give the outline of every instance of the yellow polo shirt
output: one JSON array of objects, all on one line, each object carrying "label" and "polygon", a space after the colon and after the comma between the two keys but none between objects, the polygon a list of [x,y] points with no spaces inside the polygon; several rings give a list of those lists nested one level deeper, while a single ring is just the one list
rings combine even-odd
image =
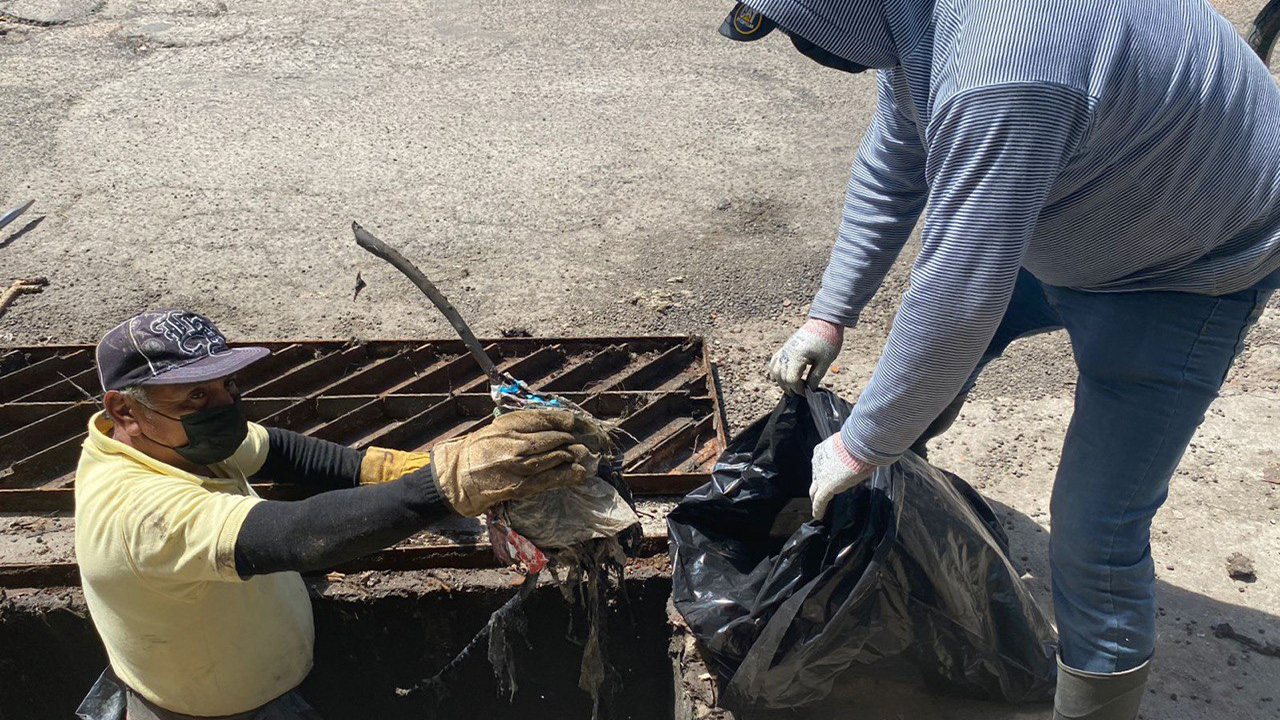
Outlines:
[{"label": "yellow polo shirt", "polygon": [[314,633],[309,595],[298,572],[284,572],[241,579],[235,571],[234,551],[237,535],[250,508],[260,501],[246,480],[265,463],[269,437],[262,426],[251,423],[248,437],[233,457],[209,468],[219,477],[197,476],[161,462],[111,438],[111,421],[101,412],[91,420],[75,477],[75,546],[86,602],[116,675],[144,698],[172,712],[201,716],[229,715],[254,709],[298,686],[311,669]]}]

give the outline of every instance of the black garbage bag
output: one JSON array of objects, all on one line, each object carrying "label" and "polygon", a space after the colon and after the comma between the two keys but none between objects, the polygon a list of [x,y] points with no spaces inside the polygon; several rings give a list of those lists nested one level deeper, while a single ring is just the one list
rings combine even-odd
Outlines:
[{"label": "black garbage bag", "polygon": [[978,698],[1019,702],[1051,699],[1056,676],[1056,635],[1008,560],[1008,539],[994,512],[969,485],[910,453],[894,465],[879,468],[869,481],[833,500],[825,522],[811,521],[808,492],[813,447],[838,430],[852,405],[830,393],[818,390],[802,396],[786,395],[775,410],[733,439],[714,469],[712,481],[689,494],[668,516],[674,604],[699,640],[724,689],[723,704],[736,711],[800,706],[824,700],[838,683],[861,677],[917,678],[932,691],[951,691]]}]

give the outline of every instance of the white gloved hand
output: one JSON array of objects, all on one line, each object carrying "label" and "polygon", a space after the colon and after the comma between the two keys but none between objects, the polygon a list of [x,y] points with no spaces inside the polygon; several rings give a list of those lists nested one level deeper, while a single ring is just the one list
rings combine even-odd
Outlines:
[{"label": "white gloved hand", "polygon": [[769,363],[766,375],[768,379],[791,393],[803,394],[806,368],[808,386],[815,390],[840,352],[843,339],[843,327],[824,320],[810,318],[773,356]]},{"label": "white gloved hand", "polygon": [[839,433],[836,433],[818,445],[814,450],[812,458],[812,477],[810,491],[814,519],[822,519],[831,500],[840,493],[852,488],[868,479],[876,467],[857,458],[848,451]]}]

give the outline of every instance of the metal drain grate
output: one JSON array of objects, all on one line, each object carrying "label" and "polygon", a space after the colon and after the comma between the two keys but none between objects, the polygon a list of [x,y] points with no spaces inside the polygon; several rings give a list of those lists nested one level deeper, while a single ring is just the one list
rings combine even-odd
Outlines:
[{"label": "metal drain grate", "polygon": [[[429,449],[434,443],[481,427],[492,419],[486,376],[459,341],[372,341],[360,343],[301,341],[262,343],[274,352],[239,375],[247,416],[259,422],[358,447],[373,445],[409,450]],[[617,422],[625,477],[638,495],[681,494],[705,482],[712,465],[725,446],[724,427],[717,389],[702,339],[689,337],[564,339],[513,338],[485,341],[486,349],[502,369],[536,389],[563,394],[597,416]],[[99,386],[90,345],[0,348],[0,512],[38,512],[73,509],[73,475],[88,420],[98,409]],[[254,486],[263,498],[299,498],[298,488],[270,483]]]}]

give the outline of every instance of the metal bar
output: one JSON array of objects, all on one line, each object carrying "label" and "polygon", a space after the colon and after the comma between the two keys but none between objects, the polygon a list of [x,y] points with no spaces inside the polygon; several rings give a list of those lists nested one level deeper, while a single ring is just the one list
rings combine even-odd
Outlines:
[{"label": "metal bar", "polygon": [[401,351],[391,356],[378,359],[317,392],[332,395],[353,395],[380,394],[404,379],[413,377],[433,364],[438,357],[431,344],[423,344],[405,351]]},{"label": "metal bar", "polygon": [[365,438],[357,447],[362,448],[374,446],[405,450],[415,450],[423,447],[439,436],[438,428],[453,428],[459,423],[455,397],[450,397],[403,421]]},{"label": "metal bar", "polygon": [[44,386],[33,390],[10,401],[19,403],[90,400],[101,394],[100,380],[94,367],[71,374],[65,374]]},{"label": "metal bar", "polygon": [[[0,489],[0,512],[14,513],[74,512],[74,490],[70,488],[22,488],[18,489]],[[673,473],[629,472],[622,475],[636,497],[683,495],[709,481],[711,476],[706,473]],[[300,485],[284,483],[255,483],[251,485],[257,494],[264,499],[289,501],[305,499],[319,493]]]},{"label": "metal bar", "polygon": [[[461,355],[407,382],[386,391],[387,394],[426,394],[438,392],[452,392],[456,387],[470,383],[476,378],[485,375],[471,355]],[[491,343],[485,350],[496,350],[495,346]]]},{"label": "metal bar", "polygon": [[60,352],[0,376],[0,402],[9,402],[30,393],[33,388],[42,388],[62,379],[62,373],[78,373],[92,363],[92,351],[87,348],[78,348],[65,352]]},{"label": "metal bar", "polygon": [[598,383],[602,377],[614,373],[619,368],[625,366],[630,354],[619,345],[612,345],[597,352],[582,362],[569,366],[562,372],[542,382],[530,386],[536,391],[545,391],[549,392],[573,390],[585,390]]},{"label": "metal bar", "polygon": [[721,401],[722,395],[717,368],[711,363],[709,353],[705,343],[702,343],[701,362],[704,369],[706,384],[703,389],[711,398],[713,404],[712,411],[715,421],[716,435],[720,450],[724,450],[728,445],[727,427],[728,423],[725,409]]},{"label": "metal bar", "polygon": [[711,480],[711,475],[706,473],[684,474],[654,473],[624,473],[623,477],[635,496],[642,497],[684,495],[705,484]]},{"label": "metal bar", "polygon": [[49,441],[60,441],[72,437],[83,437],[86,433],[88,419],[98,410],[96,404],[85,402],[73,404],[33,422],[19,426],[15,429],[0,436],[0,467],[5,467],[19,461],[28,455],[32,450],[47,446]]},{"label": "metal bar", "polygon": [[82,441],[81,437],[71,437],[37,452],[11,465],[8,474],[0,475],[0,487],[15,488],[27,488],[50,484],[74,471],[75,461],[79,454]]},{"label": "metal bar", "polygon": [[353,409],[314,429],[311,434],[322,439],[348,445],[358,445],[367,438],[380,432],[387,422],[397,422],[397,418],[407,418],[447,400],[448,395],[432,395],[428,396],[411,396],[393,399],[383,396],[374,397],[368,402]]},{"label": "metal bar", "polygon": [[[559,346],[547,346],[528,355],[511,357],[498,365],[499,372],[529,384],[544,376],[565,362],[565,354]],[[488,393],[490,385],[487,378],[466,386],[459,391],[460,394]]]},{"label": "metal bar", "polygon": [[680,463],[672,461],[682,456],[691,458],[696,455],[698,449],[704,446],[707,439],[714,439],[714,424],[713,415],[709,414],[695,421],[684,421],[679,428],[659,439],[644,451],[632,449],[636,459],[624,465],[624,472],[661,472],[675,470]]},{"label": "metal bar", "polygon": [[0,488],[0,512],[27,513],[39,513],[55,511],[74,511],[74,495],[72,489],[6,489]]},{"label": "metal bar", "polygon": [[[451,544],[439,546],[394,548],[366,556],[354,561],[326,570],[307,574],[320,576],[333,571],[348,574],[367,571],[405,571],[449,568],[454,569],[479,569],[500,567],[488,544]],[[29,589],[53,587],[74,587],[81,584],[78,566],[74,561],[36,564],[0,563],[0,589]],[[639,557],[653,557],[667,552],[667,538],[665,534],[645,537],[639,547]]]},{"label": "metal bar", "polygon": [[635,388],[652,388],[655,384],[659,386],[676,376],[681,375],[686,368],[697,359],[696,343],[691,342],[666,350],[625,375],[605,388],[607,390],[625,390]]},{"label": "metal bar", "polygon": [[255,390],[262,385],[273,380],[283,370],[314,358],[322,352],[318,347],[295,343],[273,350],[270,355],[248,366],[236,376],[237,384],[243,395],[252,395]]},{"label": "metal bar", "polygon": [[289,370],[249,392],[244,392],[245,396],[267,397],[309,395],[329,378],[335,375],[345,375],[343,371],[355,357],[367,357],[367,350],[361,345],[353,345],[336,352],[322,355]]}]

